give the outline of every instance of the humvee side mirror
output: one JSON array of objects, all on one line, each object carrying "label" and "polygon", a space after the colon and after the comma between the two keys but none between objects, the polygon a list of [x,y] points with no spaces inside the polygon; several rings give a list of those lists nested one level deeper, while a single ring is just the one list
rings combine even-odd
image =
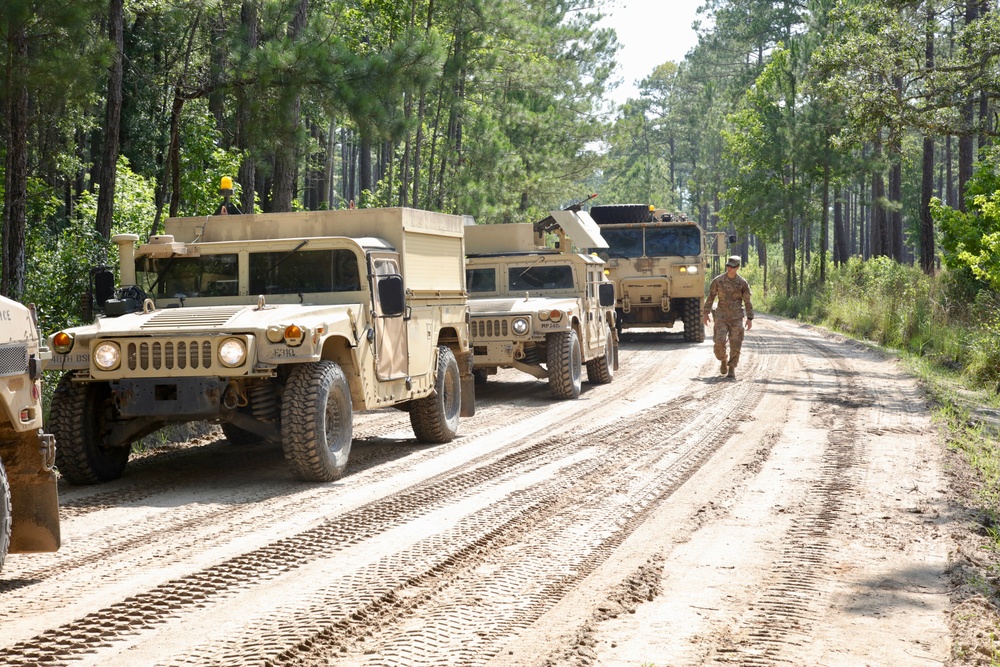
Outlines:
[{"label": "humvee side mirror", "polygon": [[393,274],[380,277],[377,285],[379,302],[383,317],[396,317],[402,315],[405,311],[405,294],[402,277],[397,274]]},{"label": "humvee side mirror", "polygon": [[734,244],[737,243],[737,237],[734,233],[733,235],[729,235],[728,239],[730,244]]},{"label": "humvee side mirror", "polygon": [[598,288],[599,302],[600,306],[605,307],[611,307],[615,305],[615,298],[614,283],[609,282],[605,283],[601,283]]}]

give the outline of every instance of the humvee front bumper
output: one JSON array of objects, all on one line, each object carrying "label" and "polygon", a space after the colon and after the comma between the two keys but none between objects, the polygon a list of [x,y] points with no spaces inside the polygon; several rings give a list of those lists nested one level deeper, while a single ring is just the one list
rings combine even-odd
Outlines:
[{"label": "humvee front bumper", "polygon": [[223,397],[229,381],[224,378],[197,378],[180,377],[176,378],[138,378],[122,379],[111,383],[121,416],[125,418],[144,417],[157,417],[174,420],[204,419],[218,416],[222,413]]}]

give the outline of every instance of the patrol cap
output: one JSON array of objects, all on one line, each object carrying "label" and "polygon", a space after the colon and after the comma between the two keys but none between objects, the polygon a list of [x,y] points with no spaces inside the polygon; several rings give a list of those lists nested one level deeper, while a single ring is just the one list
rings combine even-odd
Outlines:
[{"label": "patrol cap", "polygon": [[728,258],[726,265],[728,267],[739,268],[741,265],[741,258],[737,255],[733,255]]}]

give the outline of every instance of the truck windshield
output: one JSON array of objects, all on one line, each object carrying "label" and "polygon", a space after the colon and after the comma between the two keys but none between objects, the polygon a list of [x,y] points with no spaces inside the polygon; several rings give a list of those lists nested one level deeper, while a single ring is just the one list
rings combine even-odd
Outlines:
[{"label": "truck windshield", "polygon": [[322,250],[302,250],[292,253],[287,251],[251,253],[249,265],[250,279],[249,288],[250,294],[283,294],[355,291],[361,289],[357,257],[350,249],[326,249]]},{"label": "truck windshield", "polygon": [[602,229],[601,234],[610,246],[606,249],[599,252],[606,252],[611,256],[628,258],[641,257],[643,254],[642,228],[633,228],[631,229]]},{"label": "truck windshield", "polygon": [[219,296],[234,296],[238,294],[238,254],[228,254],[206,255],[196,257],[176,256],[165,258],[140,257],[136,261],[137,284],[153,297],[180,298]]},{"label": "truck windshield", "polygon": [[475,268],[466,270],[466,276],[467,288],[469,292],[492,292],[496,291],[496,268]]},{"label": "truck windshield", "polygon": [[571,289],[575,287],[572,267],[568,265],[537,265],[524,267],[513,267],[508,270],[509,291],[514,292],[532,290],[557,289]]},{"label": "truck windshield", "polygon": [[664,227],[649,227],[645,228],[646,236],[646,255],[651,257],[664,256],[698,256],[701,252],[701,236],[698,228],[692,224],[686,226]]}]

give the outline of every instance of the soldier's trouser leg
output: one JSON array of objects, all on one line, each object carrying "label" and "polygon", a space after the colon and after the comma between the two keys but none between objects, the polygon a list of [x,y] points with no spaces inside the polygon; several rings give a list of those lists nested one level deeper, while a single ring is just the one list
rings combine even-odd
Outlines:
[{"label": "soldier's trouser leg", "polygon": [[714,323],[713,334],[714,352],[717,359],[724,362],[727,358],[726,353],[726,346],[730,336],[730,322],[716,318]]},{"label": "soldier's trouser leg", "polygon": [[739,362],[742,345],[744,338],[745,330],[742,318],[741,319],[729,322],[729,342],[730,346],[729,367],[736,367]]}]

